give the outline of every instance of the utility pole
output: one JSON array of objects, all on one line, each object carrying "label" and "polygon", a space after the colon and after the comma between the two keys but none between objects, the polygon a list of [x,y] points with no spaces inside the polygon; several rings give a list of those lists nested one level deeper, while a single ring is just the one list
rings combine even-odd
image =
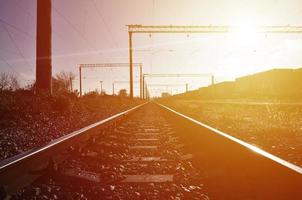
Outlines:
[{"label": "utility pole", "polygon": [[[213,84],[214,76],[211,74],[206,73],[200,74],[172,74],[166,73],[168,74],[162,73],[164,74],[143,74],[142,82],[143,88],[143,99],[147,97],[147,93],[146,88],[147,90],[146,83],[146,78],[151,77],[159,77],[163,78],[168,77],[174,77],[178,78],[183,77],[210,77],[212,81],[212,85]],[[188,91],[188,86],[186,86],[186,91]],[[164,84],[165,87],[168,84]],[[171,84],[174,85],[176,84]],[[177,83],[176,85],[178,85]]]},{"label": "utility pole", "polygon": [[147,99],[148,99],[148,93],[147,88],[147,84],[145,82],[144,87],[145,85],[144,90],[144,98]]},{"label": "utility pole", "polygon": [[100,81],[101,85],[101,96],[103,93],[102,94],[103,89],[102,86],[103,82],[104,81]]},{"label": "utility pole", "polygon": [[80,65],[79,68],[79,75],[80,89],[80,98],[82,95],[82,70]]},{"label": "utility pole", "polygon": [[140,98],[142,99],[143,98],[143,94],[142,89],[143,91],[143,85],[142,87],[143,83],[143,79],[142,81],[143,78],[142,65],[140,65]]},{"label": "utility pole", "polygon": [[115,90],[114,85],[114,81],[112,85],[113,87],[112,91],[114,92],[112,94],[114,97],[115,93],[114,88]]},{"label": "utility pole", "polygon": [[69,79],[70,83],[70,91],[73,92],[73,88],[72,77],[70,75],[70,81]]},{"label": "utility pole", "polygon": [[[81,64],[79,65],[80,87],[80,96],[82,93],[82,80],[81,76],[82,72],[82,69],[87,68],[118,68],[123,67],[121,68],[127,67],[127,68],[131,65],[128,63],[100,63],[96,64]],[[143,64],[141,63],[133,63],[132,61],[132,65],[131,69],[133,69],[133,67],[139,67],[140,73],[140,83],[142,83],[143,69]],[[132,80],[132,81],[128,81],[130,84],[130,92],[131,90],[131,85],[132,87],[132,96],[133,96],[133,73],[130,73],[132,76],[130,74],[130,80]],[[142,91],[143,87],[144,86],[140,85],[140,94],[142,94]]]},{"label": "utility pole", "polygon": [[[129,42],[129,46],[130,76],[130,97],[133,97],[132,71],[132,64],[133,60],[132,49],[132,38],[133,34],[153,34],[157,33],[176,34],[182,33],[187,34],[222,34],[231,33],[238,30],[240,31],[241,27],[239,26],[212,26],[214,25],[206,26],[174,26],[170,25],[166,26],[160,25],[162,26],[148,26],[140,25],[134,24],[136,25],[126,25],[128,28]],[[279,34],[281,33],[286,34],[302,34],[302,26],[258,26],[259,33],[266,34],[274,34],[272,33]],[[213,85],[214,81],[213,79],[212,83]]]},{"label": "utility pole", "polygon": [[148,101],[150,97],[149,94],[148,85],[146,83],[146,95]]},{"label": "utility pole", "polygon": [[[184,85],[187,93],[188,89],[188,85],[190,84],[187,83],[185,84],[148,84],[148,88],[159,87],[164,87],[165,89],[164,91],[169,93],[172,94],[173,90],[172,87],[179,87],[177,88],[182,87],[183,89]],[[170,88],[170,92],[169,92],[169,88]],[[178,91],[175,92],[178,93]]]},{"label": "utility pole", "polygon": [[[113,81],[113,90],[117,89],[115,88],[116,84],[122,84],[129,83],[129,81]],[[140,89],[141,87],[141,80],[139,81],[135,81],[132,83],[139,83],[140,85]]]},{"label": "utility pole", "polygon": [[211,78],[211,84],[214,85],[215,83],[214,75],[212,75]]},{"label": "utility pole", "polygon": [[133,96],[133,59],[132,55],[133,57],[132,52],[132,32],[129,32],[129,60],[130,68],[129,72],[131,73],[129,74],[130,80],[130,97],[132,100]]},{"label": "utility pole", "polygon": [[142,81],[142,99],[145,99],[145,77],[143,74]]},{"label": "utility pole", "polygon": [[52,76],[51,43],[51,35],[52,28],[51,21],[51,0],[37,0],[37,24],[36,33],[37,37],[36,44],[36,93],[38,94],[46,92],[46,93],[51,94],[52,92],[52,80],[51,82]]}]

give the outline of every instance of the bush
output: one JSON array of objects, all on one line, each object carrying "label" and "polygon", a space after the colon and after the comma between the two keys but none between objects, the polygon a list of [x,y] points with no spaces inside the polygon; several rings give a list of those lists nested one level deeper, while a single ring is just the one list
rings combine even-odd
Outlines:
[{"label": "bush", "polygon": [[72,99],[67,95],[61,94],[63,95],[60,95],[52,97],[52,110],[55,111],[63,112],[64,111],[70,111],[72,107]]}]

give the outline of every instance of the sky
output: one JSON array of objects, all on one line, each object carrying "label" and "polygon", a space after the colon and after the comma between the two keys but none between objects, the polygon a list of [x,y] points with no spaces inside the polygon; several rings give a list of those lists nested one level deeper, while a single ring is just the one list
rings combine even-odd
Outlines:
[{"label": "sky", "polygon": [[[52,35],[53,67],[53,74],[63,71],[72,71],[77,75],[73,88],[78,89],[78,64],[83,63],[90,63],[129,62],[127,24],[158,25],[237,25],[247,27],[254,27],[262,25],[302,25],[302,0],[168,0],[52,0],[52,21],[53,31]],[[133,38],[134,54],[134,61],[143,63],[144,73],[213,73],[217,82],[228,80],[241,76],[275,68],[300,68],[302,63],[302,35],[278,34],[263,35],[251,32],[228,34],[135,34]],[[0,0],[0,72],[15,73],[23,84],[34,81],[35,76],[35,64],[36,0]],[[103,87],[108,94],[112,93],[112,81],[127,81],[129,77],[128,68],[120,69],[85,69],[83,85],[85,93],[96,88],[100,89],[100,81],[103,81]],[[211,83],[210,78],[148,78],[148,84],[183,84],[188,83],[191,90]],[[167,88],[163,87],[151,88],[154,95],[168,89],[172,93],[185,91],[185,86]],[[116,84],[116,91],[122,88],[128,89],[128,84]],[[137,68],[134,72],[135,82],[139,79]],[[135,83],[135,95],[139,95],[139,86]]]}]

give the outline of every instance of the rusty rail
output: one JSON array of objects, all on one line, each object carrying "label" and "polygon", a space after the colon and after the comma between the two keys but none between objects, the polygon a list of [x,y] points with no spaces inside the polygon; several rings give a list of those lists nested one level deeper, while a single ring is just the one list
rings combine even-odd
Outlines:
[{"label": "rusty rail", "polygon": [[54,140],[50,142],[45,146],[36,148],[4,160],[0,162],[0,184],[1,190],[7,194],[12,194],[25,186],[30,184],[46,172],[49,168],[53,168],[56,164],[61,162],[70,156],[66,152],[72,145],[78,148],[82,148],[89,139],[98,134],[99,131],[114,125],[115,123],[134,111],[146,104],[144,103],[127,110],[102,120],[85,127],[66,135]]},{"label": "rusty rail", "polygon": [[190,150],[195,154],[195,160],[206,173],[207,178],[210,182],[206,183],[210,189],[210,193],[213,199],[296,199],[302,199],[302,193],[301,187],[302,183],[302,168],[286,161],[261,149],[221,131],[214,128],[176,111],[164,105],[157,103],[163,110],[168,119],[173,123],[180,132],[185,144],[191,148]]}]

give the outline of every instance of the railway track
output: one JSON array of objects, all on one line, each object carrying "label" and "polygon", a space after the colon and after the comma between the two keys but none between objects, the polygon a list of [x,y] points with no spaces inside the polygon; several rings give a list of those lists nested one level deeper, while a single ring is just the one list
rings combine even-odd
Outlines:
[{"label": "railway track", "polygon": [[70,134],[51,143],[44,147],[0,163],[0,181],[2,198],[21,199],[302,199],[302,172],[301,168],[221,132],[163,106],[151,103],[137,107]]}]

